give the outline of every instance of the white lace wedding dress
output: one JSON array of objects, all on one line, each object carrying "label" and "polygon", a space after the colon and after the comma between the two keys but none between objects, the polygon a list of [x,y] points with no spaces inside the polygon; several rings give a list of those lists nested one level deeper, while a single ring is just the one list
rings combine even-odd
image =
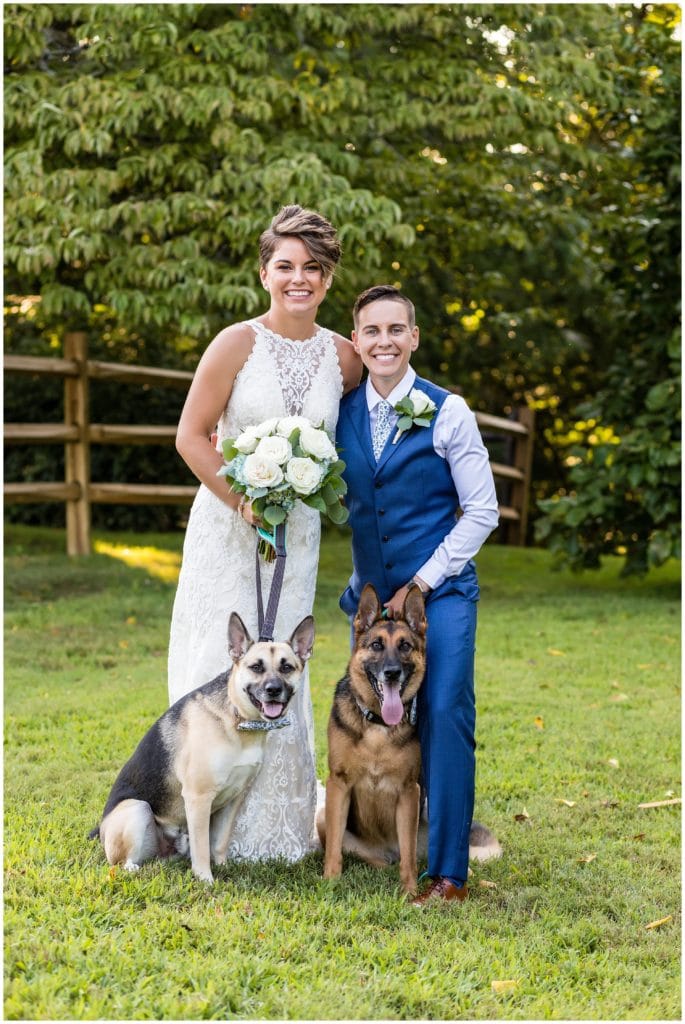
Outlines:
[{"label": "white lace wedding dress", "polygon": [[[239,613],[253,639],[258,636],[255,572],[255,530],[204,486],[200,486],[191,511],[184,543],[182,566],[172,615],[169,651],[169,695],[171,703],[228,668],[227,629],[230,611]],[[314,830],[316,787],[312,710],[308,673],[289,710],[290,726],[267,733],[264,763],[252,785],[235,822],[228,857],[253,861],[279,857],[297,861],[316,845]],[[343,384],[333,336],[323,327],[307,341],[293,341],[274,334],[257,321],[248,321],[255,331],[255,345],[235,380],[230,399],[218,426],[218,447],[224,437],[235,437],[248,426],[274,416],[302,415],[334,434]],[[319,555],[320,514],[298,501],[287,519],[285,573],[274,633],[276,639],[288,639],[300,621],[312,612]],[[274,564],[262,564],[262,586],[266,608]]]}]

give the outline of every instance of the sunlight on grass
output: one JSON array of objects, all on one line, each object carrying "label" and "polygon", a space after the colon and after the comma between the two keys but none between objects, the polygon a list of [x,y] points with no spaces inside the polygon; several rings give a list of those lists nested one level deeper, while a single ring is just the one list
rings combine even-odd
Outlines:
[{"label": "sunlight on grass", "polygon": [[96,540],[93,545],[96,553],[121,560],[128,566],[145,570],[152,576],[166,582],[173,583],[177,582],[179,574],[181,561],[181,554],[154,547],[133,547]]}]

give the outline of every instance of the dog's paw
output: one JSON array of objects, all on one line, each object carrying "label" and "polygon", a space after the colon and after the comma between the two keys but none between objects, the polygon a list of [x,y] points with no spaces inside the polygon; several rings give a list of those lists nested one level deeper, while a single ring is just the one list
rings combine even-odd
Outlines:
[{"label": "dog's paw", "polygon": [[131,873],[136,872],[140,870],[140,865],[128,859],[123,865],[123,870]]},{"label": "dog's paw", "polygon": [[418,888],[416,875],[402,876],[400,880],[401,888],[403,895],[409,898],[415,896]]},{"label": "dog's paw", "polygon": [[209,885],[214,885],[214,879],[210,869],[202,870],[193,869],[194,875],[201,881]]}]

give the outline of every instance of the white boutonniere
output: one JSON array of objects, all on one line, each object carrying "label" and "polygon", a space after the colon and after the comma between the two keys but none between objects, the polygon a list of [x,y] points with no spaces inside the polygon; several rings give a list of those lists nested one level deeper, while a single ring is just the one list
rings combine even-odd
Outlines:
[{"label": "white boutonniere", "polygon": [[413,426],[428,427],[437,409],[435,403],[423,392],[416,388],[411,390],[409,394],[392,406],[399,416],[397,423],[397,431],[393,439],[393,444],[397,443],[402,433],[409,430]]}]

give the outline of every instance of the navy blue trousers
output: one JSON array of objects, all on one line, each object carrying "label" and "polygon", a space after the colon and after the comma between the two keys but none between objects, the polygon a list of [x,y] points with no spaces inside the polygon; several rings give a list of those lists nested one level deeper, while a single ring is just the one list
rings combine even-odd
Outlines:
[{"label": "navy blue trousers", "polygon": [[463,577],[449,580],[430,594],[426,600],[427,630],[427,672],[419,694],[417,723],[422,755],[423,782],[427,792],[428,810],[428,876],[447,876],[461,882],[467,880],[469,837],[473,814],[475,786],[475,721],[474,663],[478,588],[474,569],[468,566]]}]

